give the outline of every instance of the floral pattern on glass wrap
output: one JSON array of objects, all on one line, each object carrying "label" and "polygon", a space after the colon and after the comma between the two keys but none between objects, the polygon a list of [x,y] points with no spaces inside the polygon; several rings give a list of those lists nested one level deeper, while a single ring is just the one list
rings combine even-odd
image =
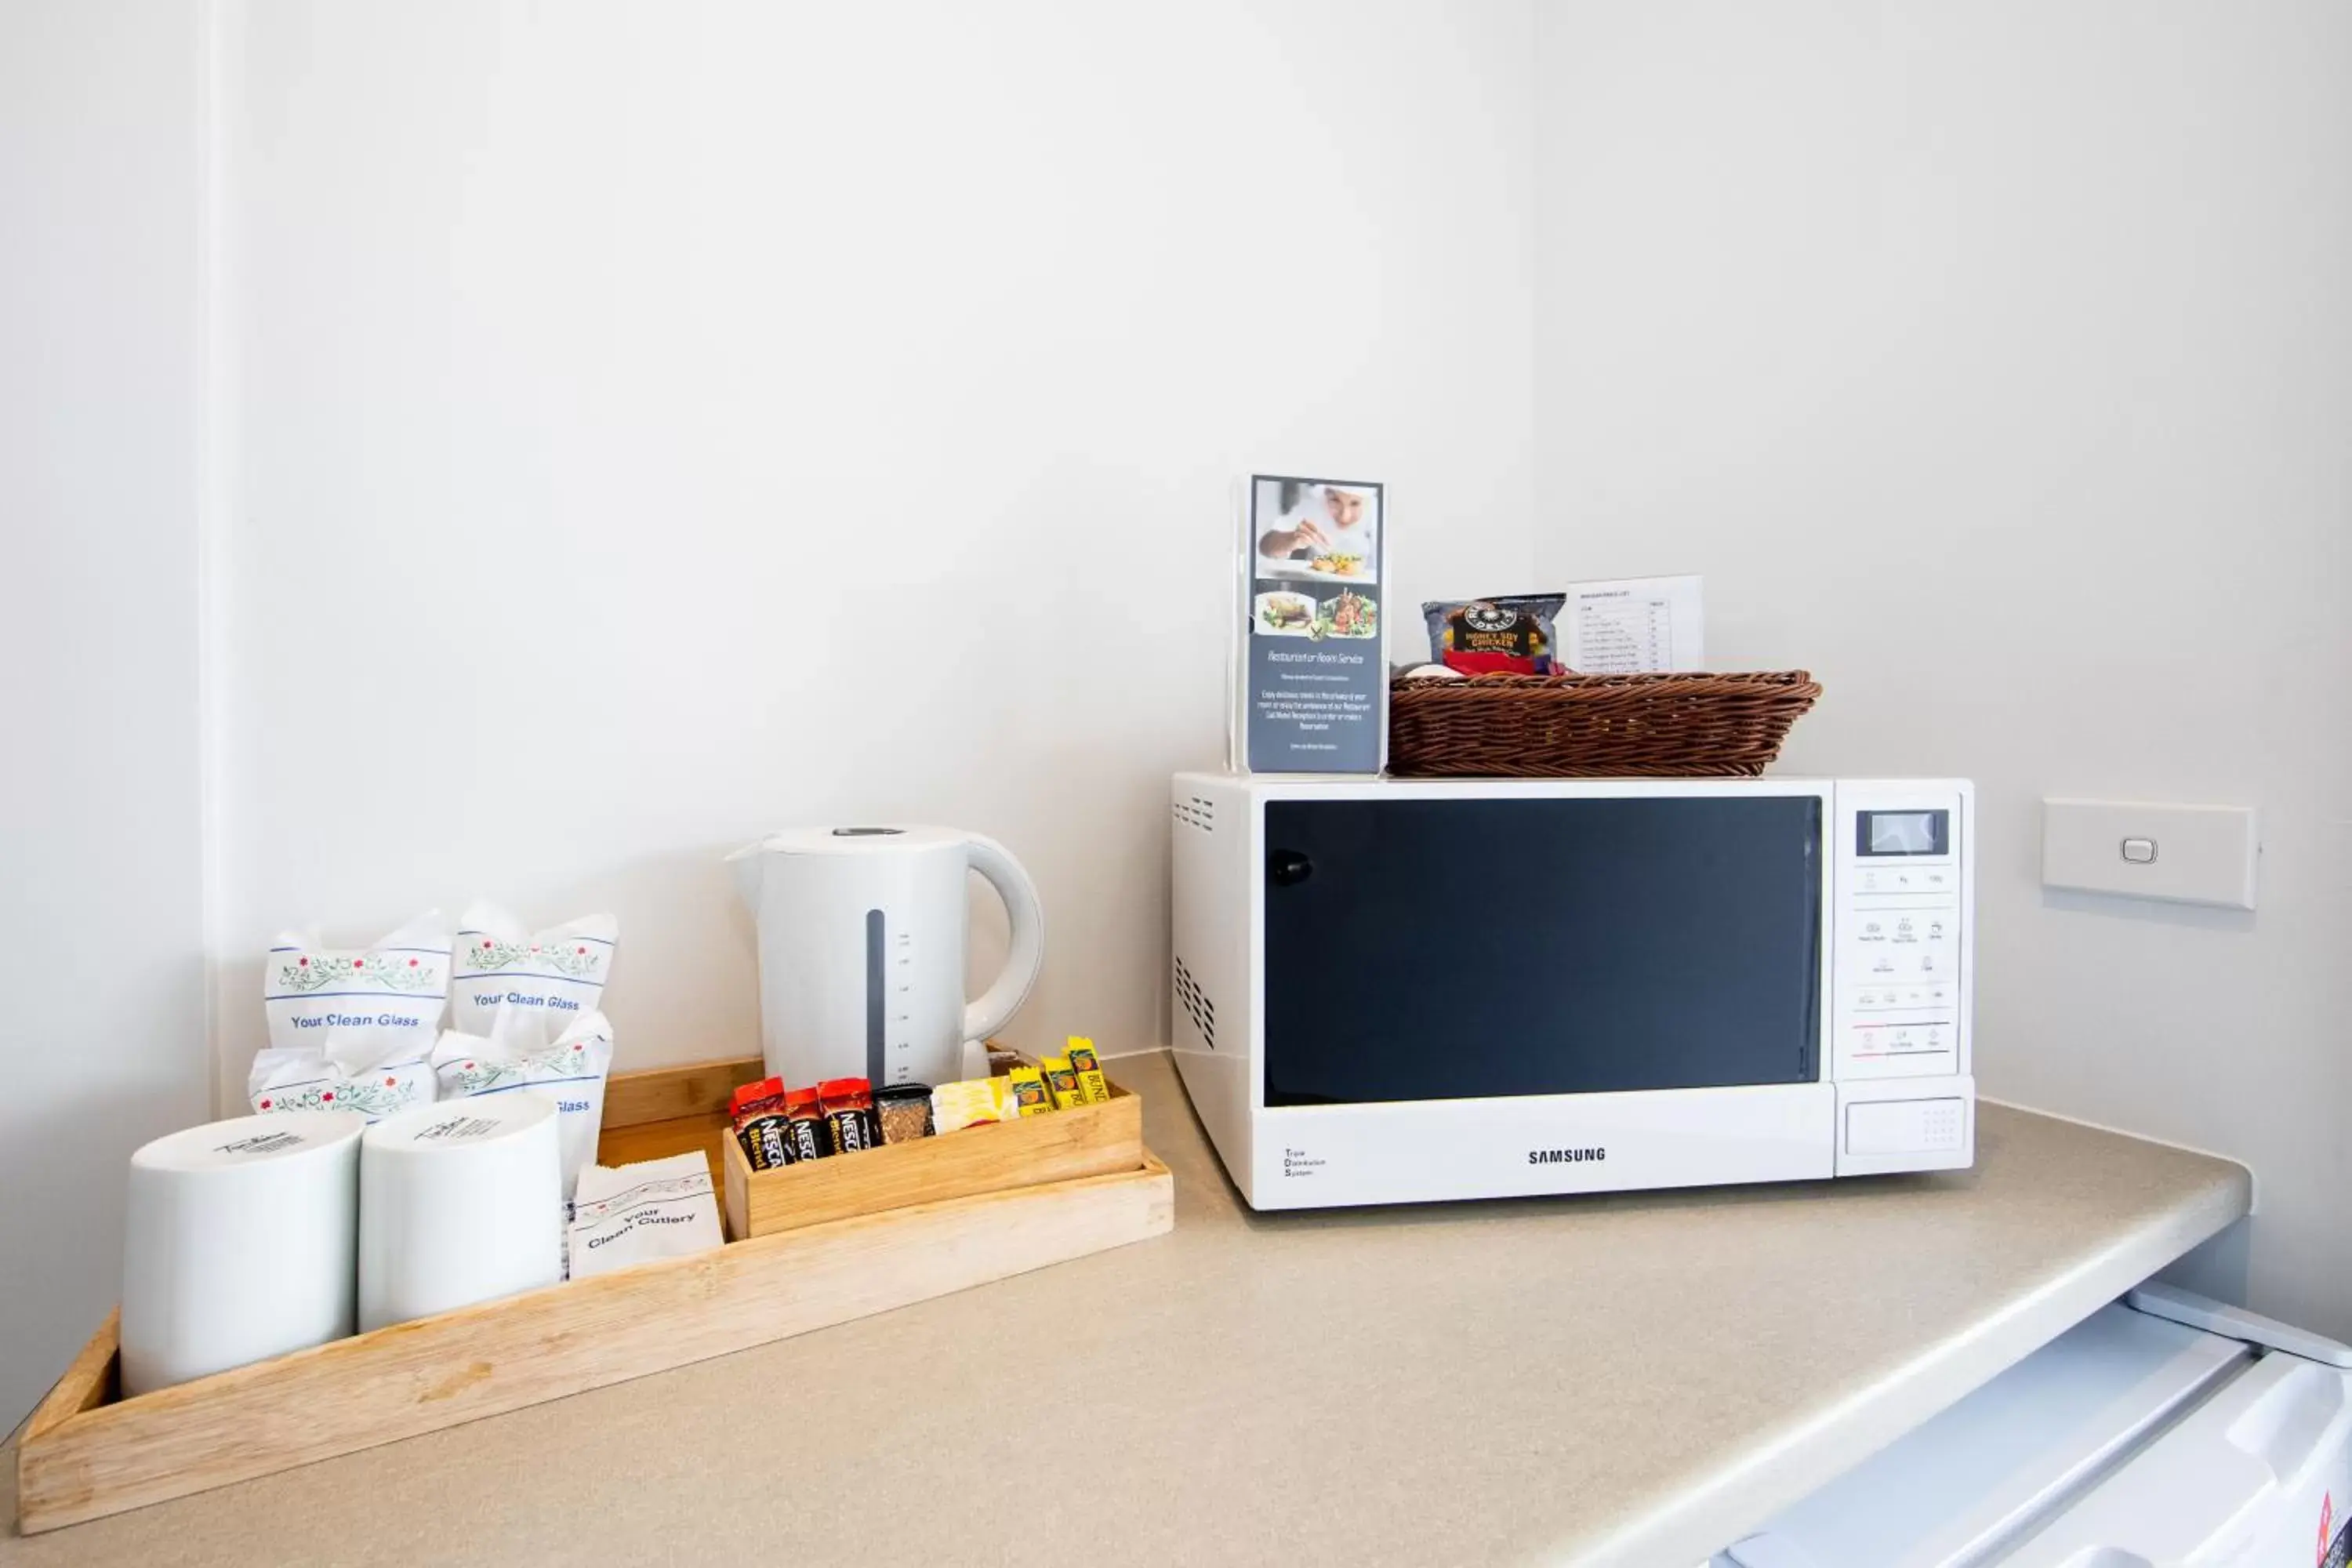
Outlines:
[{"label": "floral pattern on glass wrap", "polygon": [[524,1084],[585,1076],[586,1041],[579,1041],[513,1060],[467,1059],[458,1064],[454,1074],[458,1096],[470,1096],[512,1084]]},{"label": "floral pattern on glass wrap", "polygon": [[417,1084],[385,1077],[380,1083],[342,1080],[316,1083],[265,1093],[255,1101],[257,1110],[264,1112],[307,1110],[352,1110],[379,1118],[404,1108],[417,1098]]},{"label": "floral pattern on glass wrap", "polygon": [[366,952],[358,954],[303,954],[278,967],[278,984],[286,990],[299,994],[320,990],[329,985],[353,986],[398,993],[433,992],[441,989],[439,964],[410,955],[394,952]]},{"label": "floral pattern on glass wrap", "polygon": [[503,942],[483,937],[469,941],[464,949],[465,969],[471,973],[492,973],[519,966],[534,967],[544,965],[565,976],[585,980],[594,978],[606,956],[598,944],[578,942]]}]

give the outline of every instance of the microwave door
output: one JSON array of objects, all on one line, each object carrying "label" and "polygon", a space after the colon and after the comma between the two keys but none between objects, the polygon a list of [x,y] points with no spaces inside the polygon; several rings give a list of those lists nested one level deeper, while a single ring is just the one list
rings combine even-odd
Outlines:
[{"label": "microwave door", "polygon": [[1263,879],[1265,1104],[1275,1107],[1810,1082],[1818,1079],[1823,900],[1822,803],[1813,795],[1615,797],[1276,800],[1265,803]]}]

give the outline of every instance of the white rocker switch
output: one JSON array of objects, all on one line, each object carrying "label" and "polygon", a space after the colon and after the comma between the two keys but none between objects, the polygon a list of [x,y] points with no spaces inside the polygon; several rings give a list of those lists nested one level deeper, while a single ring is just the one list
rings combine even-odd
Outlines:
[{"label": "white rocker switch", "polygon": [[2044,800],[2042,882],[2049,888],[2247,910],[2254,909],[2259,844],[2255,811],[2250,807],[2154,804],[2055,798]]}]

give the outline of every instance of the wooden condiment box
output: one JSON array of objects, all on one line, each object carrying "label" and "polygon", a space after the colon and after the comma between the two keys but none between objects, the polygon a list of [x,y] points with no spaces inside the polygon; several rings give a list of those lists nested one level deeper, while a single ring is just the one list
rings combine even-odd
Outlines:
[{"label": "wooden condiment box", "polygon": [[981,1194],[1057,1181],[1136,1170],[1144,1161],[1140,1099],[1113,1082],[1109,1100],[768,1170],[753,1170],[738,1139],[728,1137],[722,1150],[725,1217],[730,1238],[754,1237],[916,1203]]}]

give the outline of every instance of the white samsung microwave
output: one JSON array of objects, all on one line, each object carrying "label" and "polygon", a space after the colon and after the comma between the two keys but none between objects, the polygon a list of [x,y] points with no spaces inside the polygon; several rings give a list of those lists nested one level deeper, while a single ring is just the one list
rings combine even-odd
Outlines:
[{"label": "white samsung microwave", "polygon": [[1383,780],[1181,773],[1173,781],[1172,1049],[1191,1099],[1234,1181],[1254,1208],[1273,1209],[1712,1184],[1963,1168],[1974,1163],[1974,1101],[1970,1051],[1974,788],[1964,780]]}]

